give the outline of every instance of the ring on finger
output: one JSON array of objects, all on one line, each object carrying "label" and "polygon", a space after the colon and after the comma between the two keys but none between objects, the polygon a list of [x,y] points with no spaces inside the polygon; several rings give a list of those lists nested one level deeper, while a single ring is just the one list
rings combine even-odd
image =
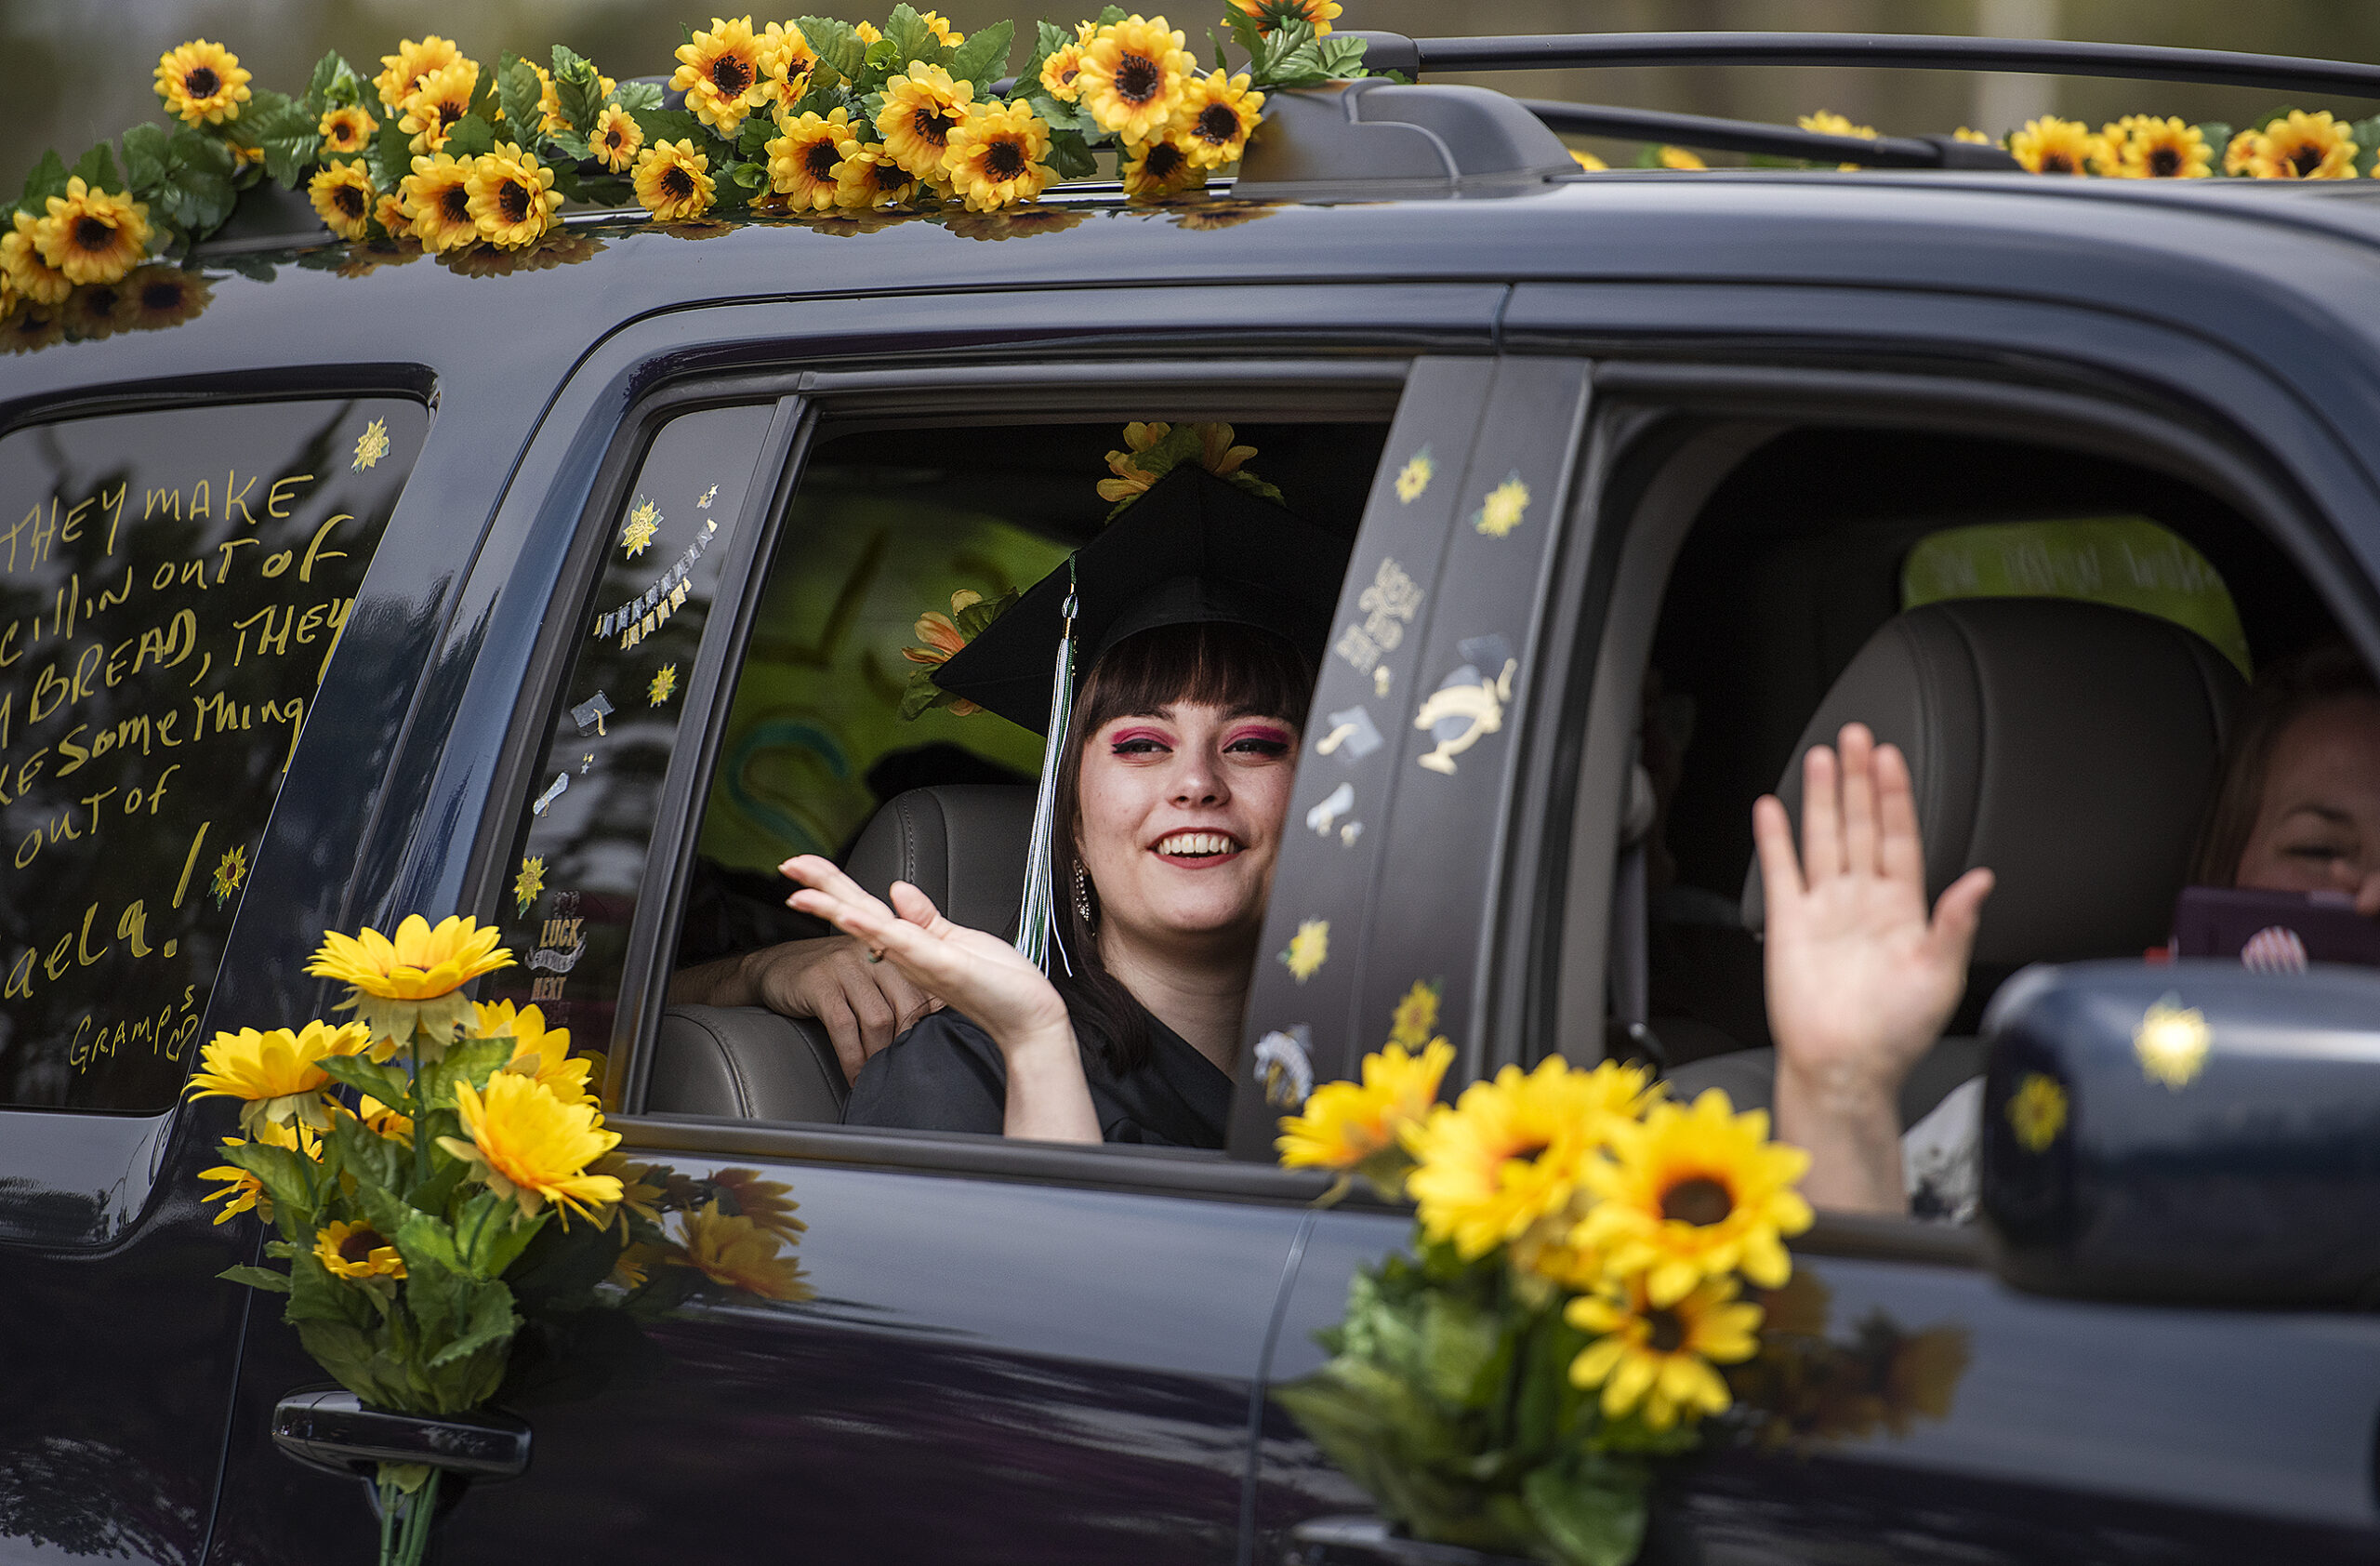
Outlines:
[{"label": "ring on finger", "polygon": [[872,964],[879,963],[885,959],[882,949],[871,948],[867,951],[866,961]]}]

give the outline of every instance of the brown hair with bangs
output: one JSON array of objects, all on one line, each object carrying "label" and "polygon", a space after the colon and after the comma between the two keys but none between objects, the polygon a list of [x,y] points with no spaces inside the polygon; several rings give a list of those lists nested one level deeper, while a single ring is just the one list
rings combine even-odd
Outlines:
[{"label": "brown hair with bangs", "polygon": [[2343,641],[2327,640],[2270,663],[2259,670],[2232,721],[2214,796],[2202,829],[2191,872],[2193,883],[2223,887],[2235,886],[2241,864],[2262,807],[2267,775],[2281,736],[2296,721],[2317,707],[2344,697],[2380,697],[2380,686],[2356,652]]},{"label": "brown hair with bangs", "polygon": [[1061,964],[1053,975],[1074,1018],[1099,1037],[1108,1068],[1119,1074],[1147,1064],[1152,1045],[1144,1011],[1101,961],[1095,936],[1097,892],[1091,890],[1093,918],[1087,922],[1076,897],[1083,754],[1105,724],[1122,716],[1154,712],[1181,701],[1221,707],[1232,713],[1278,718],[1302,726],[1317,672],[1312,660],[1286,639],[1254,627],[1224,621],[1165,625],[1128,637],[1104,654],[1091,670],[1074,710],[1071,743],[1064,750],[1056,783],[1052,852],[1057,929],[1073,973]]}]

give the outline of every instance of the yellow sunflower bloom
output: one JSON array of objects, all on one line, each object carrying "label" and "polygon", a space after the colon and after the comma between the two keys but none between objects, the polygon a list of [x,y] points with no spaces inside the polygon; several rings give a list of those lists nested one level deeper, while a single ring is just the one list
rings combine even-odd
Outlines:
[{"label": "yellow sunflower bloom", "polygon": [[570,122],[561,110],[558,88],[548,68],[533,63],[533,68],[540,83],[540,123],[538,128],[542,133],[571,129]]},{"label": "yellow sunflower bloom", "polygon": [[865,21],[854,24],[854,33],[864,45],[870,46],[881,41],[882,33],[874,24]]},{"label": "yellow sunflower bloom", "polygon": [[930,10],[921,14],[919,19],[943,46],[955,47],[965,42],[966,34],[956,31],[951,23],[934,11]]},{"label": "yellow sunflower bloom", "polygon": [[[221,1183],[220,1188],[207,1193],[201,1201],[225,1201],[224,1206],[212,1222],[218,1226],[239,1213],[254,1210],[260,1218],[270,1223],[273,1215],[273,1203],[259,1179],[246,1169],[229,1163],[199,1172],[199,1178]],[[310,1160],[320,1161],[322,1139],[301,1123],[285,1127],[266,1122],[256,1127],[255,1142],[296,1150]],[[247,1138],[225,1137],[219,1145],[226,1149],[249,1145]]]},{"label": "yellow sunflower bloom", "polygon": [[1407,1128],[1402,1138],[1419,1164],[1407,1182],[1423,1230],[1433,1241],[1451,1240],[1465,1258],[1475,1258],[1499,1244],[1517,1240],[1534,1224],[1567,1210],[1598,1156],[1638,1110],[1649,1089],[1649,1073],[1641,1068],[1606,1062],[1591,1071],[1573,1071],[1563,1059],[1554,1056],[1529,1073],[1507,1065],[1492,1082],[1472,1083],[1452,1107],[1436,1106],[1420,1125]]},{"label": "yellow sunflower bloom", "polygon": [[354,1113],[357,1119],[375,1134],[383,1137],[401,1141],[410,1145],[414,1130],[412,1118],[367,1095],[362,1095]]},{"label": "yellow sunflower bloom", "polygon": [[413,172],[402,180],[402,198],[410,216],[410,233],[427,250],[440,253],[473,245],[480,236],[469,206],[469,181],[472,166],[443,153],[412,159]]},{"label": "yellow sunflower bloom", "polygon": [[771,189],[797,211],[829,211],[838,206],[838,167],[842,159],[841,144],[852,137],[846,109],[838,107],[826,116],[807,112],[797,119],[780,115],[776,122],[779,135],[765,144]]},{"label": "yellow sunflower bloom", "polygon": [[398,127],[411,139],[411,149],[416,154],[438,153],[443,147],[453,126],[468,113],[478,86],[478,65],[469,60],[462,60],[430,73],[402,105]]},{"label": "yellow sunflower bloom", "polygon": [[407,1275],[403,1259],[394,1245],[365,1222],[334,1222],[318,1231],[313,1254],[333,1276],[355,1281],[383,1277],[400,1281]]},{"label": "yellow sunflower bloom", "polygon": [[2206,178],[2213,174],[2213,151],[2202,131],[2177,117],[2134,116],[2122,153],[2119,178]]},{"label": "yellow sunflower bloom", "polygon": [[1144,142],[1127,144],[1118,168],[1123,191],[1129,199],[1146,201],[1163,200],[1190,189],[1204,190],[1207,173],[1195,160],[1191,151],[1177,135],[1170,134]]},{"label": "yellow sunflower bloom", "polygon": [[2237,132],[2228,142],[2222,169],[2228,177],[2247,177],[2262,133],[2253,127]]},{"label": "yellow sunflower bloom", "polygon": [[2292,111],[2285,119],[2266,126],[2252,149],[2247,172],[2258,179],[2329,179],[2357,178],[2356,160],[2359,150],[2347,123],[2335,120],[2329,112]]},{"label": "yellow sunflower bloom", "polygon": [[1575,1358],[1568,1372],[1574,1386],[1601,1388],[1604,1415],[1617,1419],[1640,1409],[1646,1424],[1657,1432],[1726,1410],[1731,1400],[1726,1384],[1712,1365],[1747,1360],[1756,1353],[1761,1307],[1737,1299],[1735,1280],[1717,1277],[1665,1306],[1653,1306],[1640,1282],[1619,1283],[1568,1303],[1565,1320],[1580,1330],[1601,1335]]},{"label": "yellow sunflower bloom", "polygon": [[987,104],[950,130],[945,160],[945,175],[969,209],[985,213],[1037,199],[1054,175],[1046,163],[1051,139],[1046,123],[1024,105]]},{"label": "yellow sunflower bloom", "polygon": [[2102,152],[2102,139],[2082,123],[2046,116],[2030,121],[2009,139],[2009,151],[2022,167],[2032,173],[2048,175],[2081,175],[2086,173]]},{"label": "yellow sunflower bloom", "polygon": [[875,125],[885,147],[900,166],[923,181],[942,179],[952,131],[975,113],[972,82],[954,82],[945,69],[913,61],[906,74],[888,80]]},{"label": "yellow sunflower bloom", "polygon": [[1216,167],[1239,160],[1261,113],[1266,95],[1249,89],[1249,75],[1229,76],[1218,69],[1203,78],[1193,75],[1186,83],[1171,132],[1201,168]]},{"label": "yellow sunflower bloom", "polygon": [[1303,21],[1311,25],[1317,38],[1331,33],[1331,22],[1342,14],[1342,7],[1335,0],[1228,0],[1234,8],[1253,20],[1261,32],[1268,34],[1285,22]]},{"label": "yellow sunflower bloom", "polygon": [[[1400,1000],[1393,1014],[1390,1042],[1417,1049],[1435,1035],[1440,1002],[1440,986],[1425,981],[1416,981]],[[1400,498],[1409,499],[1426,486],[1430,461],[1426,455],[1419,455],[1410,462],[1397,479]],[[1410,495],[1407,494],[1409,474],[1412,479]]]},{"label": "yellow sunflower bloom", "polygon": [[569,1210],[594,1218],[593,1207],[619,1201],[624,1187],[616,1176],[586,1173],[588,1166],[620,1143],[620,1135],[601,1128],[601,1116],[592,1106],[565,1104],[553,1091],[531,1078],[501,1070],[490,1078],[483,1096],[466,1080],[456,1082],[456,1108],[469,1140],[441,1136],[438,1144],[452,1156],[468,1161],[496,1195],[515,1201],[522,1216],[532,1215],[548,1201],[562,1212],[565,1227]]},{"label": "yellow sunflower bloom", "polygon": [[1395,1042],[1366,1056],[1361,1065],[1361,1082],[1336,1082],[1318,1085],[1308,1096],[1300,1115],[1281,1118],[1276,1145],[1283,1166],[1356,1171],[1383,1153],[1400,1152],[1403,1128],[1421,1123],[1436,1102],[1438,1088],[1455,1055],[1450,1042],[1440,1037],[1413,1052]]},{"label": "yellow sunflower bloom", "polygon": [[337,236],[351,241],[363,238],[372,215],[376,193],[362,160],[329,163],[312,176],[308,186],[309,198],[319,216]]},{"label": "yellow sunflower bloom", "polygon": [[698,31],[675,52],[680,64],[669,81],[669,88],[685,94],[686,107],[724,137],[734,138],[747,113],[761,102],[764,70],[763,44],[754,35],[749,16],[733,19],[713,19],[710,31]]},{"label": "yellow sunflower bloom", "polygon": [[810,77],[819,59],[798,24],[771,22],[760,39],[762,56],[761,107],[789,113],[808,90]]},{"label": "yellow sunflower bloom", "polygon": [[241,104],[249,100],[251,73],[240,66],[237,57],[221,46],[201,38],[162,54],[154,73],[155,90],[169,113],[190,125],[219,125],[238,119]]},{"label": "yellow sunflower bloom", "polygon": [[714,182],[707,173],[708,159],[689,138],[676,142],[655,141],[638,156],[631,180],[637,198],[656,221],[677,221],[699,218],[713,203]]},{"label": "yellow sunflower bloom", "polygon": [[1086,41],[1079,39],[1064,45],[1045,58],[1038,78],[1045,90],[1061,101],[1073,102],[1078,100],[1082,58]]},{"label": "yellow sunflower bloom", "polygon": [[594,1061],[588,1055],[572,1056],[567,1028],[548,1028],[540,1007],[533,1004],[516,1012],[513,1002],[474,1002],[476,1031],[481,1037],[510,1036],[515,1044],[513,1055],[503,1069],[531,1078],[547,1087],[566,1105],[595,1105],[598,1100],[588,1082]]},{"label": "yellow sunflower bloom", "polygon": [[862,142],[854,138],[839,143],[834,198],[836,206],[846,209],[869,209],[904,205],[915,196],[919,181],[880,144]]},{"label": "yellow sunflower bloom", "polygon": [[380,57],[383,69],[373,81],[381,104],[393,111],[400,109],[426,77],[466,60],[456,44],[431,33],[419,41],[403,40],[396,54]]},{"label": "yellow sunflower bloom", "polygon": [[517,143],[505,142],[474,160],[468,180],[468,207],[480,236],[501,249],[516,249],[536,243],[552,225],[562,197],[554,188],[555,175],[532,153],[524,153]]},{"label": "yellow sunflower bloom", "polygon": [[1609,167],[1603,160],[1591,153],[1576,149],[1569,149],[1569,154],[1581,170],[1590,172],[1606,170]]},{"label": "yellow sunflower bloom", "polygon": [[[1844,115],[1826,109],[1798,117],[1797,123],[1802,129],[1831,135],[1874,139],[1880,135],[1873,127],[1857,124]],[[1855,170],[1862,166],[1855,162],[1846,162],[1838,166],[1841,170]]]},{"label": "yellow sunflower bloom", "polygon": [[13,215],[13,231],[0,237],[0,273],[18,296],[38,305],[54,306],[64,303],[73,287],[72,280],[44,259],[40,243],[47,222],[20,210]]},{"label": "yellow sunflower bloom", "polygon": [[752,1222],[756,1228],[774,1233],[790,1242],[806,1230],[806,1224],[794,1215],[799,1205],[789,1199],[789,1186],[763,1178],[759,1171],[743,1168],[721,1169],[712,1176],[712,1183],[731,1192],[737,1214]]},{"label": "yellow sunflower bloom", "polygon": [[615,174],[627,171],[635,161],[644,140],[642,129],[633,116],[616,104],[610,104],[600,112],[589,138],[590,152],[607,170]]},{"label": "yellow sunflower bloom", "polygon": [[1962,125],[1953,133],[1953,139],[1964,143],[1986,145],[1995,145],[1993,139],[1984,133]]},{"label": "yellow sunflower bloom", "polygon": [[501,932],[495,926],[478,927],[475,918],[449,916],[434,927],[417,913],[403,920],[393,940],[367,927],[355,938],[329,931],[305,972],[350,985],[363,993],[390,1000],[420,1001],[444,997],[477,976],[512,965],[511,952],[497,946]]},{"label": "yellow sunflower bloom", "polygon": [[1789,1278],[1792,1267],[1781,1239],[1809,1227],[1813,1214],[1793,1187],[1810,1162],[1806,1151],[1768,1141],[1768,1116],[1761,1109],[1735,1115],[1724,1091],[1710,1088],[1688,1108],[1668,1103],[1653,1106],[1641,1123],[1618,1123],[1612,1128],[1612,1160],[1599,1161],[1585,1172],[1586,1187],[1600,1199],[1578,1227],[1573,1243],[1603,1256],[1612,1277],[1645,1276],[1648,1296],[1658,1305],[1674,1304],[1704,1279],[1739,1270],[1756,1283],[1776,1288]]},{"label": "yellow sunflower bloom", "polygon": [[372,217],[386,235],[393,239],[408,235],[411,230],[412,213],[400,192],[382,192],[376,197]]},{"label": "yellow sunflower bloom", "polygon": [[1708,166],[1702,158],[1686,148],[1665,145],[1659,148],[1658,153],[1659,166],[1667,169],[1684,171],[1695,171],[1706,169]]},{"label": "yellow sunflower bloom", "polygon": [[317,1131],[327,1130],[331,1119],[319,1093],[331,1080],[321,1063],[327,1058],[361,1053],[371,1042],[370,1029],[356,1022],[337,1027],[317,1020],[298,1030],[243,1029],[237,1032],[220,1032],[203,1050],[198,1068],[184,1090],[188,1097],[224,1096],[244,1100],[240,1123],[251,1133],[259,1121],[286,1125],[294,1119]]},{"label": "yellow sunflower bloom", "polygon": [[146,205],[88,186],[79,176],[69,179],[66,195],[47,197],[47,217],[33,232],[44,260],[75,285],[113,285],[145,258],[151,234]]},{"label": "yellow sunflower bloom", "polygon": [[358,105],[330,108],[324,113],[317,125],[324,154],[336,156],[360,153],[379,127],[379,122],[364,108]]},{"label": "yellow sunflower bloom", "polygon": [[713,1281],[765,1299],[792,1302],[813,1298],[813,1291],[803,1278],[798,1258],[785,1254],[784,1238],[746,1216],[723,1214],[716,1201],[680,1215],[681,1254],[670,1255],[669,1261],[696,1269]]},{"label": "yellow sunflower bloom", "polygon": [[1126,20],[1100,28],[1083,52],[1078,83],[1078,100],[1099,126],[1129,143],[1148,140],[1161,132],[1180,107],[1186,84],[1196,68],[1195,59],[1185,48],[1183,32],[1170,29],[1162,15],[1146,20],[1135,15]]}]

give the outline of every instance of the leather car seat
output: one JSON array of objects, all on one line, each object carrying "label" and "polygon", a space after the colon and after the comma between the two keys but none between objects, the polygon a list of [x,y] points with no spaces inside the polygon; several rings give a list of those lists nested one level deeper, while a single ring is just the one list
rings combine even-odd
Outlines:
[{"label": "leather car seat", "polygon": [[[1033,787],[1007,785],[948,785],[908,790],[881,805],[856,840],[844,868],[870,894],[886,899],[895,880],[918,885],[951,918],[972,926],[1011,935],[1016,921],[1035,802]],[[804,1122],[839,1122],[848,1095],[848,1084],[826,1029],[812,1019],[787,1018],[764,1009],[678,1005],[664,1014],[647,1093],[647,1111],[718,1118]]]},{"label": "leather car seat", "polygon": [[[1776,790],[1799,830],[1803,755],[1855,719],[1903,750],[1911,765],[1931,900],[1969,867],[1990,866],[1997,884],[1983,911],[1969,982],[2003,975],[2029,962],[2133,956],[2164,941],[2242,681],[2234,667],[2204,639],[2162,618],[2095,604],[2054,599],[1977,599],[1938,603],[1897,615],[1878,630],[1837,679],[1807,723]],[[1673,1073],[1673,1086],[1688,1096],[1710,1085],[1725,1086],[1739,1107],[1768,1106],[1773,1095],[1774,1051],[1758,1049],[1692,1063]],[[1900,1106],[1907,1125],[1981,1068],[1978,1041],[1945,1038],[1911,1075]],[[1747,872],[1741,908],[1747,928],[1760,930],[1765,910],[1757,862]]]}]

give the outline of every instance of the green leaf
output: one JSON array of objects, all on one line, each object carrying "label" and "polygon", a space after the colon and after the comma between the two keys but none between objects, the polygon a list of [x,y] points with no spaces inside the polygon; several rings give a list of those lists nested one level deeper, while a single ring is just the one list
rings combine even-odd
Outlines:
[{"label": "green leaf", "polygon": [[468,1272],[458,1250],[455,1229],[440,1218],[416,1209],[405,1213],[403,1223],[390,1235],[406,1262],[409,1286],[417,1281],[433,1287],[441,1275],[460,1275]]},{"label": "green leaf", "polygon": [[541,105],[542,86],[533,66],[521,57],[508,52],[502,56],[497,73],[499,103],[506,123],[508,138],[526,149],[534,149],[541,133],[543,113]]},{"label": "green leaf", "polygon": [[68,168],[55,149],[45,152],[41,160],[29,174],[18,207],[37,216],[46,215],[48,197],[64,195],[70,176]]},{"label": "green leaf", "polygon": [[293,1149],[250,1140],[239,1146],[222,1146],[218,1152],[226,1161],[255,1174],[275,1204],[277,1212],[285,1210],[298,1225],[311,1229],[317,1197],[315,1191],[318,1172],[313,1162]]},{"label": "green leaf", "polygon": [[467,1270],[475,1277],[488,1279],[500,1278],[545,1227],[553,1210],[546,1207],[531,1217],[522,1217],[514,1200],[484,1189],[464,1203],[452,1228],[461,1244],[469,1248],[462,1256]]},{"label": "green leaf", "polygon": [[970,643],[985,630],[1018,601],[1021,592],[1012,589],[997,599],[977,601],[956,612],[952,617],[955,627]]},{"label": "green leaf", "polygon": [[1493,1382],[1501,1379],[1493,1374],[1503,1347],[1501,1324],[1495,1314],[1452,1294],[1437,1294],[1427,1298],[1421,1320],[1421,1357],[1426,1388],[1438,1400],[1459,1406],[1484,1407],[1490,1401]]},{"label": "green leaf", "polygon": [[123,193],[125,185],[118,174],[115,161],[109,144],[101,142],[89,149],[72,171],[72,176],[83,179],[86,186],[112,193]]},{"label": "green leaf", "polygon": [[991,83],[1005,73],[1013,41],[1014,22],[1003,19],[967,35],[965,41],[951,52],[948,69],[954,79],[973,82],[979,98],[986,93]]},{"label": "green leaf", "polygon": [[343,1116],[334,1122],[328,1140],[339,1167],[376,1187],[392,1190],[402,1184],[412,1163],[412,1153],[405,1146],[377,1135],[354,1117]]},{"label": "green leaf", "polygon": [[478,75],[472,98],[467,112],[477,115],[484,122],[492,126],[500,112],[498,72],[483,69]]},{"label": "green leaf", "polygon": [[885,42],[894,45],[901,62],[922,61],[930,65],[946,65],[952,54],[914,7],[905,2],[894,7],[882,30]]},{"label": "green leaf", "polygon": [[932,682],[930,670],[920,669],[911,672],[897,710],[897,716],[904,721],[915,719],[926,711],[947,706],[959,699],[955,694],[945,690]]},{"label": "green leaf", "polygon": [[1060,131],[1053,127],[1048,163],[1058,179],[1064,180],[1078,179],[1090,177],[1097,171],[1097,160],[1084,136],[1078,131]]},{"label": "green leaf", "polygon": [[868,47],[851,24],[832,19],[817,17],[802,17],[795,20],[794,25],[799,28],[808,45],[823,62],[832,66],[840,77],[846,79],[856,77],[866,67]]},{"label": "green leaf", "polygon": [[[589,60],[559,44],[552,46],[552,71],[560,111],[584,145],[584,138],[590,134],[604,101],[600,73]],[[583,151],[574,155],[586,156]]]},{"label": "green leaf", "polygon": [[[547,133],[547,142],[567,161],[554,166],[559,189],[561,178],[565,172],[576,176],[570,164],[590,158],[592,151],[587,139],[575,130],[564,129]],[[570,191],[564,191],[565,197],[575,194]]]},{"label": "green leaf", "polygon": [[497,142],[497,133],[493,124],[474,112],[462,117],[450,129],[442,151],[462,162],[491,153]]},{"label": "green leaf", "polygon": [[456,1103],[455,1083],[468,1080],[475,1090],[483,1090],[490,1076],[511,1059],[516,1044],[509,1034],[490,1037],[462,1040],[448,1049],[441,1060],[420,1067],[416,1085],[419,1104],[432,1108],[451,1107]]},{"label": "green leaf", "polygon": [[165,176],[166,152],[168,137],[164,127],[152,123],[143,123],[127,128],[122,138],[126,183],[132,194],[145,200],[163,181]]},{"label": "green leaf", "polygon": [[658,83],[644,81],[628,81],[619,84],[612,100],[633,115],[640,111],[659,110],[664,100],[664,90]]},{"label": "green leaf", "polygon": [[383,120],[365,150],[366,168],[378,190],[393,192],[411,171],[411,139],[400,127],[398,115],[391,112]]},{"label": "green leaf", "polygon": [[290,190],[309,174],[319,153],[318,114],[307,113],[304,105],[277,92],[256,91],[238,123],[244,141],[262,149],[266,175]]},{"label": "green leaf", "polygon": [[403,1069],[392,1064],[374,1063],[361,1055],[327,1057],[321,1062],[322,1068],[336,1082],[354,1087],[390,1107],[403,1108],[410,1097],[410,1082]]},{"label": "green leaf", "polygon": [[744,161],[731,164],[726,171],[735,183],[749,191],[758,191],[766,185],[769,178],[766,165],[755,162]]},{"label": "green leaf", "polygon": [[905,71],[906,60],[899,45],[888,34],[866,47],[862,73],[855,73],[872,84],[879,83],[886,77]]},{"label": "green leaf", "polygon": [[293,1258],[290,1274],[290,1301],[284,1311],[284,1319],[294,1323],[312,1320],[344,1324],[361,1329],[374,1325],[378,1315],[362,1289],[334,1278],[316,1256],[307,1252]]},{"label": "green leaf", "polygon": [[372,1228],[391,1243],[416,1214],[416,1210],[386,1186],[366,1176],[355,1175],[351,1183],[351,1196],[358,1214]]},{"label": "green leaf", "polygon": [[686,111],[654,108],[630,110],[643,133],[647,147],[663,140],[674,141],[694,139],[698,149],[706,146],[710,135],[694,114]]},{"label": "green leaf", "polygon": [[374,1374],[374,1352],[369,1339],[358,1329],[346,1323],[300,1319],[296,1323],[301,1346],[338,1384],[361,1398],[384,1407],[396,1406],[398,1400]]},{"label": "green leaf", "polygon": [[1365,39],[1341,34],[1335,34],[1317,41],[1316,53],[1320,69],[1326,76],[1336,79],[1359,78],[1368,74],[1362,63],[1367,46]]},{"label": "green leaf", "polygon": [[1590,1455],[1573,1472],[1549,1466],[1533,1469],[1522,1482],[1523,1501],[1529,1517],[1551,1543],[1561,1559],[1575,1566],[1628,1566],[1643,1545],[1648,1481],[1642,1469]]},{"label": "green leaf", "polygon": [[1096,24],[1101,27],[1111,26],[1128,20],[1127,12],[1120,7],[1112,4],[1104,7],[1094,20]]},{"label": "green leaf", "polygon": [[509,1341],[520,1324],[509,1290],[498,1281],[474,1283],[469,1290],[468,1314],[462,1321],[460,1334],[431,1355],[428,1362],[433,1369],[455,1363],[478,1351]]},{"label": "green leaf", "polygon": [[822,60],[813,70],[803,95],[795,104],[791,112],[794,117],[813,113],[827,117],[836,107],[843,107],[854,126],[868,118],[859,107],[835,67]]},{"label": "green leaf", "polygon": [[291,1292],[291,1281],[287,1275],[267,1268],[246,1265],[237,1265],[224,1268],[216,1275],[220,1279],[269,1292],[286,1294]]},{"label": "green leaf", "polygon": [[362,81],[349,62],[335,49],[326,53],[314,68],[303,100],[309,113],[318,121],[323,113],[331,107],[356,105],[362,99]]},{"label": "green leaf", "polygon": [[777,134],[774,121],[756,113],[747,117],[740,126],[736,142],[737,151],[746,158],[766,158],[765,144]]}]

